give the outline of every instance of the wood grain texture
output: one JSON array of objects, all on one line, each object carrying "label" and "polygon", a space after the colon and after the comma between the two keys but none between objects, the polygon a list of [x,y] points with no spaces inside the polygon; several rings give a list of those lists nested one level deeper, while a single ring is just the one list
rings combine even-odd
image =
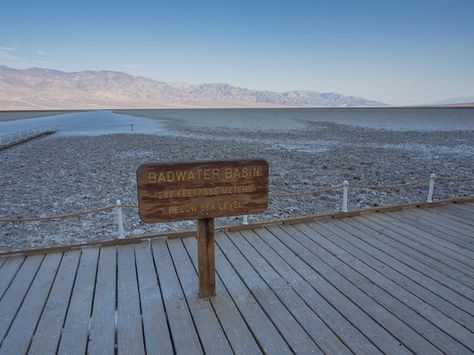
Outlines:
[{"label": "wood grain texture", "polygon": [[199,287],[199,297],[210,297],[215,295],[215,263],[214,230],[214,218],[198,219],[198,231],[197,235],[198,241]]},{"label": "wood grain texture", "polygon": [[312,268],[312,272],[308,275],[307,280],[348,319],[353,324],[369,338],[375,346],[385,353],[410,353],[409,349],[401,345],[398,339],[396,338],[379,323],[379,321],[387,322],[394,319],[389,312],[385,311],[371,299],[334,270],[312,250],[308,249],[308,245],[304,245],[300,242],[307,242],[306,237],[302,238],[297,238],[291,234],[296,230],[288,226],[276,227],[268,227],[269,231],[302,259]]},{"label": "wood grain texture", "polygon": [[172,258],[165,240],[157,240],[152,242],[153,255],[159,280],[161,286],[162,296],[169,323],[169,327],[172,338],[174,349],[177,354],[189,355],[194,354],[203,354],[203,350],[199,338],[194,322],[181,287],[179,278],[174,267]]},{"label": "wood grain texture", "polygon": [[58,346],[68,307],[81,253],[80,251],[72,251],[65,254],[62,260],[47,301],[34,335],[32,341],[29,351],[30,354],[51,354],[56,352]]},{"label": "wood grain texture", "polygon": [[[322,352],[303,328],[278,297],[259,275],[255,269],[251,266],[242,254],[236,247],[228,237],[221,235],[215,240],[222,252],[233,265],[237,273],[245,282],[248,288],[252,291],[254,296],[258,303],[270,318],[283,335],[284,339],[292,351],[299,354],[320,353]],[[232,239],[232,232],[230,234]]]},{"label": "wood grain texture", "polygon": [[191,162],[142,164],[137,170],[137,185],[140,217],[144,222],[149,223],[227,216],[258,213],[264,211],[268,204],[268,181],[269,169],[268,164],[265,160],[257,159],[255,160],[199,161]]},{"label": "wood grain texture", "polygon": [[454,210],[440,207],[439,213],[423,210],[409,210],[379,214],[366,214],[344,219],[315,219],[299,223],[270,225],[234,232],[218,233],[215,238],[216,296],[205,300],[198,297],[198,240],[193,238],[146,241],[140,244],[108,247],[91,247],[73,251],[41,253],[25,256],[8,256],[0,267],[0,354],[52,353],[63,354],[179,353],[183,354],[220,353],[252,354],[317,353],[392,353],[461,354],[474,352],[474,283],[472,263],[474,259],[467,247],[462,255],[455,251],[474,240],[471,223],[474,204],[465,204],[463,209],[467,214],[449,218]]},{"label": "wood grain texture", "polygon": [[[262,354],[257,342],[248,326],[245,322],[236,305],[224,286],[221,279],[217,273],[216,278],[216,296],[211,298],[210,301],[220,322],[234,353],[239,355]],[[196,240],[190,238],[186,238],[181,240],[186,248],[193,264],[196,269],[198,268],[197,255],[197,244]]]},{"label": "wood grain texture", "polygon": [[36,276],[24,300],[20,309],[16,315],[14,321],[9,330],[7,335],[1,344],[0,354],[25,354],[27,351],[46,302],[58,269],[62,256],[62,252],[46,255]]},{"label": "wood grain texture", "polygon": [[204,299],[197,297],[196,288],[196,274],[189,256],[181,240],[172,240],[167,242],[171,254],[175,265],[178,276],[181,281],[181,285],[194,321],[194,323],[200,337],[204,352],[207,354],[231,354],[232,350],[220,323],[213,308],[209,298]]},{"label": "wood grain texture", "polygon": [[44,256],[36,255],[27,258],[18,272],[15,278],[15,282],[10,286],[1,299],[0,304],[0,340],[4,337],[15,317],[16,313],[20,307],[28,289],[41,263]]},{"label": "wood grain texture", "polygon": [[[337,306],[333,301],[333,298],[340,298],[336,295],[327,299],[324,298],[324,293],[319,293],[319,284],[314,285],[309,282],[314,276],[314,271],[296,254],[267,229],[261,228],[254,231],[262,240],[261,247],[257,238],[252,238],[252,243],[259,248],[262,252],[269,252],[271,257],[266,259],[277,266],[279,273],[287,280],[292,280],[292,287],[304,300],[333,331],[341,340],[348,347],[355,353],[377,354],[382,353],[376,347],[360,330],[338,311]],[[322,343],[321,346],[328,347],[321,340],[318,344]],[[331,337],[327,337],[324,341],[330,341]],[[338,346],[336,342],[331,346]]]},{"label": "wood grain texture", "polygon": [[101,248],[100,251],[93,304],[90,329],[88,350],[89,354],[109,354],[111,355],[115,353],[115,320],[116,298],[116,265],[117,255],[115,246],[114,247]]},{"label": "wood grain texture", "polygon": [[12,280],[15,276],[18,270],[21,266],[25,258],[22,256],[12,257],[8,258],[2,267],[0,275],[0,299],[8,288]]},{"label": "wood grain texture", "polygon": [[[448,353],[461,353],[468,350],[460,344],[456,342],[425,318],[419,315],[417,311],[410,308],[410,305],[397,298],[400,285],[396,285],[395,281],[409,283],[403,277],[386,266],[382,266],[378,259],[369,257],[368,247],[363,248],[368,252],[360,251],[355,247],[342,239],[345,233],[341,230],[325,230],[320,226],[315,224],[310,226],[303,225],[296,227],[314,243],[308,243],[312,249],[316,247],[323,260],[358,287],[374,300],[373,304],[382,307],[391,312],[394,316],[377,317],[388,330],[404,344],[410,344],[409,349],[416,353],[428,353],[432,354],[439,353],[439,349]],[[406,297],[412,297],[413,305],[420,300],[411,295]],[[369,309],[367,314],[375,314],[374,310]],[[421,286],[416,291],[423,293]],[[364,265],[367,257],[370,262]],[[350,254],[358,256],[359,260]],[[386,312],[382,310],[377,312]]]},{"label": "wood grain texture", "polygon": [[83,249],[74,287],[63,330],[58,353],[61,354],[82,354],[86,352],[88,340],[89,326],[89,322],[91,314],[92,305],[98,258],[99,250],[98,248]]},{"label": "wood grain texture", "polygon": [[312,339],[317,344],[318,348],[310,349],[315,353],[319,352],[319,348],[323,353],[344,354],[353,354],[323,322],[304,301],[293,288],[288,287],[287,281],[278,274],[278,269],[274,269],[271,265],[271,259],[278,256],[272,254],[266,260],[266,246],[262,243],[259,244],[259,238],[253,231],[245,231],[231,238],[232,241],[265,282],[271,286],[277,296]]},{"label": "wood grain texture", "polygon": [[117,276],[117,348],[119,354],[137,354],[135,355],[145,354],[145,345],[143,336],[141,312],[135,261],[134,246],[125,246],[117,250],[117,265],[118,263]]},{"label": "wood grain texture", "polygon": [[138,282],[139,283],[140,301],[143,320],[143,328],[145,340],[146,350],[148,354],[168,354],[173,352],[173,348],[171,338],[169,331],[161,293],[155,268],[151,248],[149,241],[145,241],[135,246]]}]

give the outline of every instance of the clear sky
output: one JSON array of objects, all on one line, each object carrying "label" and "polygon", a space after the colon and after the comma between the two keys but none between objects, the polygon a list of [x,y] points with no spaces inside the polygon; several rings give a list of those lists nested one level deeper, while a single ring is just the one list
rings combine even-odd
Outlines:
[{"label": "clear sky", "polygon": [[268,1],[146,0],[0,0],[0,64],[20,68],[35,66],[69,71],[90,70],[116,70],[164,81],[183,81],[192,83],[223,82],[250,88],[283,91],[300,89],[324,92],[330,91],[378,100],[397,105],[428,103],[450,97],[474,96],[474,0],[307,0]]}]

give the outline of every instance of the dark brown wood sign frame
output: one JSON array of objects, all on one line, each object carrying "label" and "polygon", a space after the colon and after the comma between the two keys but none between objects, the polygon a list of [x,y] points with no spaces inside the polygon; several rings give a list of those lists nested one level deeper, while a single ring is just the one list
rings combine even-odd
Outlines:
[{"label": "dark brown wood sign frame", "polygon": [[215,295],[214,229],[214,217],[260,213],[267,209],[268,203],[268,185],[269,167],[267,161],[260,159],[246,160],[200,161],[173,163],[159,163],[143,164],[137,168],[137,186],[140,218],[146,223],[151,223],[197,219],[197,227],[199,271],[199,297],[206,297]]}]

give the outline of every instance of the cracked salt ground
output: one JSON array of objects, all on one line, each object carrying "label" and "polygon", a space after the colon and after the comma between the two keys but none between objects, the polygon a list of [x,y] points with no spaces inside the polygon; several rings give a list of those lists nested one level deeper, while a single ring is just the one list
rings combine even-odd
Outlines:
[{"label": "cracked salt ground", "polygon": [[[284,192],[307,191],[319,187],[339,184],[346,179],[351,184],[393,184],[426,178],[433,172],[440,176],[474,176],[474,132],[470,130],[447,132],[404,132],[357,128],[322,122],[307,124],[307,130],[284,132],[222,130],[203,130],[179,121],[174,121],[166,127],[179,133],[174,135],[121,134],[94,136],[51,137],[31,142],[0,153],[0,179],[2,190],[0,197],[0,216],[11,217],[49,215],[86,210],[115,203],[118,198],[125,204],[136,204],[136,169],[141,163],[153,161],[177,161],[203,159],[221,159],[262,157],[270,162],[270,192]],[[0,248],[44,245],[110,237],[116,235],[117,230],[114,211],[109,211],[61,221],[17,223],[0,223]],[[271,199],[267,212],[249,217],[251,221],[339,210],[342,190],[317,195]],[[424,186],[377,191],[349,189],[349,209],[354,208],[425,200],[428,187]],[[135,233],[194,228],[194,221],[151,225],[141,224],[136,210],[124,209],[125,233]],[[435,199],[473,194],[472,183],[451,183],[437,180],[434,195]],[[306,141],[313,142],[315,147],[320,142],[328,142],[329,149],[317,152],[293,149],[291,145],[280,146],[288,142],[301,146]],[[240,222],[241,218],[217,218],[217,225]],[[215,139],[216,135],[232,137],[232,139]],[[425,145],[431,146],[429,151],[417,148]],[[181,137],[179,132],[189,132],[188,137]],[[406,144],[413,144],[412,149],[405,149]]]}]

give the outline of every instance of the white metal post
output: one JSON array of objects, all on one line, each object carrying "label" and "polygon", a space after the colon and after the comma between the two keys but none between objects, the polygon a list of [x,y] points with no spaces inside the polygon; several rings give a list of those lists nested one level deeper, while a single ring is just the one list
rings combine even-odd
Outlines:
[{"label": "white metal post", "polygon": [[118,200],[116,202],[117,207],[116,208],[116,212],[118,228],[118,237],[119,239],[123,239],[125,236],[124,232],[123,219],[122,213],[121,202],[122,201]]},{"label": "white metal post", "polygon": [[243,215],[243,219],[242,223],[243,225],[247,225],[249,224],[248,219],[248,215]]},{"label": "white metal post", "polygon": [[430,176],[429,184],[429,188],[428,193],[427,202],[431,203],[433,200],[433,194],[434,184],[436,176],[433,172]]},{"label": "white metal post", "polygon": [[347,180],[346,179],[343,183],[343,199],[342,208],[342,212],[348,212],[348,188],[349,184]]}]

